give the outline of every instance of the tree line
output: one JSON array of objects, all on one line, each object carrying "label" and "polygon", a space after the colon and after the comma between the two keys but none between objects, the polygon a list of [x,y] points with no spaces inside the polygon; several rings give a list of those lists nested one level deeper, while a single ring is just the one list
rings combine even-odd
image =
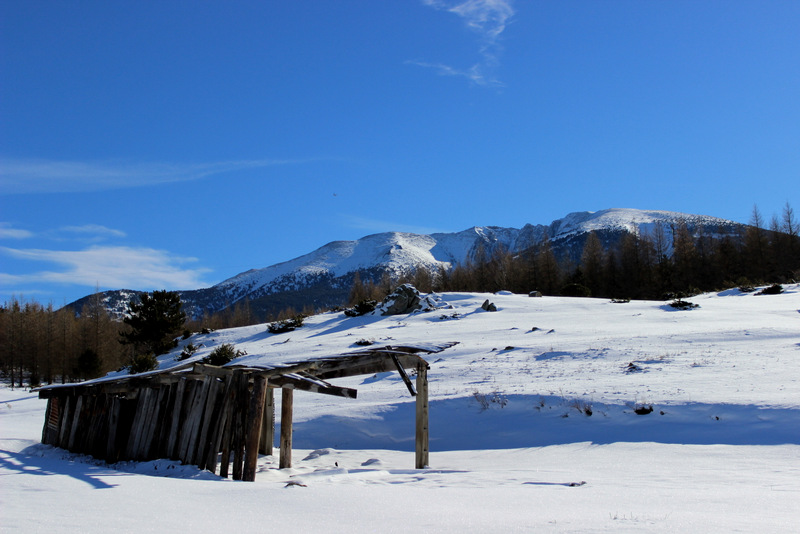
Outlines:
[{"label": "tree line", "polygon": [[[403,276],[400,281],[414,284],[421,291],[447,292],[452,291],[489,292],[507,290],[517,293],[540,292],[544,295],[578,296],[627,299],[665,299],[734,287],[747,287],[769,283],[784,283],[800,279],[800,226],[795,219],[791,206],[787,203],[780,217],[774,216],[768,226],[755,206],[750,223],[740,235],[716,236],[700,226],[691,230],[684,220],[672,225],[656,224],[651,232],[627,233],[614,246],[605,246],[596,232],[588,233],[578,261],[566,255],[558,258],[547,236],[531,249],[515,254],[498,247],[490,253],[480,248],[471,259],[448,270],[441,268],[435,272],[419,268]],[[382,300],[395,286],[385,277],[379,281],[356,279],[350,294],[351,305],[366,300]]]},{"label": "tree line", "polygon": [[[131,301],[128,305],[126,316],[122,319],[111,317],[103,304],[101,293],[95,292],[79,311],[66,306],[56,310],[52,303],[44,305],[32,300],[26,301],[14,297],[0,307],[0,376],[13,387],[34,386],[56,383],[66,383],[99,377],[109,372],[127,367],[132,371],[144,371],[155,367],[157,356],[174,348],[176,338],[197,332],[258,324],[266,319],[251,312],[247,299],[216,313],[205,313],[201,318],[186,318],[177,292],[153,291]],[[300,312],[288,308],[278,313],[266,317],[267,322],[304,314],[309,315],[317,311],[306,307]]]}]

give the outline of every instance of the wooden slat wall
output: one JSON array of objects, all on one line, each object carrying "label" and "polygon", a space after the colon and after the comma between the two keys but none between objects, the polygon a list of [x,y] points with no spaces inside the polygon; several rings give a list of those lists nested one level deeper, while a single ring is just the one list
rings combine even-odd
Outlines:
[{"label": "wooden slat wall", "polygon": [[[180,378],[169,383],[156,384],[152,387],[140,387],[130,399],[118,394],[96,393],[52,395],[49,399],[41,442],[112,462],[127,460],[144,461],[166,457],[214,471],[218,464],[219,451],[234,451],[234,477],[242,480],[246,449],[253,447],[258,450],[263,406],[257,410],[258,429],[255,434],[244,427],[248,421],[253,422],[249,414],[259,402],[264,403],[266,387],[258,393],[260,398],[253,400],[249,388],[250,374],[239,371],[220,377],[207,375],[191,378]],[[223,466],[231,460],[223,458]],[[260,382],[267,383],[263,377],[258,377]]]},{"label": "wooden slat wall", "polygon": [[[125,460],[145,461],[166,457],[215,472],[226,478],[231,471],[234,480],[254,480],[259,451],[271,455],[274,437],[274,388],[281,387],[282,395],[280,468],[291,467],[293,389],[298,389],[355,398],[355,391],[330,385],[318,377],[352,376],[365,370],[394,369],[401,373],[410,392],[417,393],[416,466],[423,469],[428,463],[428,395],[427,362],[411,354],[393,353],[382,357],[361,355],[342,362],[333,360],[312,364],[319,367],[313,375],[275,375],[260,369],[228,369],[196,364],[191,372],[180,374],[166,374],[125,383],[89,384],[72,388],[51,388],[39,396],[49,399],[41,442],[114,463]],[[412,362],[417,364],[416,391],[404,371]],[[303,364],[293,371],[304,372],[300,367],[313,365]]]}]

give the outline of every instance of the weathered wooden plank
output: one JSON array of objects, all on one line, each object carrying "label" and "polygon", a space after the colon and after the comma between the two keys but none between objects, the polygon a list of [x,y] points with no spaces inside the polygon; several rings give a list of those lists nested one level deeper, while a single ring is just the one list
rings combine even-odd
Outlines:
[{"label": "weathered wooden plank", "polygon": [[415,467],[418,469],[425,469],[429,464],[429,415],[427,365],[421,363],[417,369],[416,386],[417,384],[416,409],[415,453],[416,458]]},{"label": "weathered wooden plank", "polygon": [[243,475],[243,469],[245,446],[245,431],[246,415],[249,402],[249,394],[248,390],[249,378],[247,374],[242,373],[238,378],[236,409],[234,415],[232,431],[233,441],[232,440],[233,463],[232,476],[233,480],[241,480]]},{"label": "weathered wooden plank", "polygon": [[85,400],[84,413],[81,424],[82,432],[82,438],[78,447],[79,452],[83,454],[91,454],[91,450],[96,431],[96,421],[99,401],[97,395],[87,395]]},{"label": "weathered wooden plank", "polygon": [[198,363],[193,364],[192,372],[195,373],[212,376],[219,378],[225,378],[231,376],[235,370],[228,368],[224,368],[208,364]]},{"label": "weathered wooden plank", "polygon": [[74,409],[76,397],[66,396],[64,399],[64,409],[61,417],[58,443],[58,447],[67,449],[70,435],[72,416]]},{"label": "weathered wooden plank", "polygon": [[393,363],[390,357],[394,353],[402,366],[407,369],[416,368],[420,362],[428,363],[416,354],[420,352],[435,353],[458,344],[454,342],[429,346],[425,348],[415,347],[386,347],[328,358],[323,358],[290,364],[269,371],[274,374],[289,374],[307,371],[317,377],[324,379],[346,377],[387,371],[392,369]]},{"label": "weathered wooden plank", "polygon": [[178,458],[176,453],[180,424],[180,419],[186,392],[187,380],[181,380],[175,385],[174,402],[172,412],[170,418],[170,428],[167,435],[166,456],[172,459]]},{"label": "weathered wooden plank", "polygon": [[119,397],[113,394],[110,398],[110,405],[108,415],[108,428],[106,444],[106,451],[105,458],[108,462],[112,463],[116,462],[118,458],[117,439],[118,422],[120,417],[121,401]]},{"label": "weathered wooden plank", "polygon": [[168,449],[169,435],[172,422],[172,415],[174,408],[175,396],[177,389],[177,382],[163,385],[167,389],[166,398],[164,404],[161,408],[157,433],[154,437],[154,448],[152,452],[153,456],[159,458],[169,457]]},{"label": "weathered wooden plank", "polygon": [[228,477],[231,458],[231,452],[234,448],[236,419],[236,415],[239,408],[239,402],[238,402],[240,386],[240,381],[244,372],[236,369],[231,379],[231,387],[225,410],[225,423],[222,440],[221,451],[220,476],[224,478]]},{"label": "weathered wooden plank", "polygon": [[274,388],[267,386],[261,431],[261,436],[259,442],[259,453],[272,456],[273,452],[275,423]]},{"label": "weathered wooden plank", "polygon": [[261,434],[261,427],[267,391],[267,379],[262,376],[255,376],[254,379],[253,389],[248,410],[246,426],[245,455],[243,478],[244,481],[255,481],[258,456],[259,442]]},{"label": "weathered wooden plank", "polygon": [[156,457],[154,449],[157,449],[156,441],[159,431],[159,425],[163,408],[163,404],[168,400],[168,386],[162,385],[153,390],[151,401],[148,411],[147,419],[143,427],[143,432],[142,441],[140,445],[140,453],[142,458],[146,460],[150,460]]},{"label": "weathered wooden plank", "polygon": [[162,452],[165,447],[161,437],[165,435],[164,427],[169,425],[169,421],[171,413],[171,405],[173,384],[160,384],[159,389],[158,410],[156,416],[156,421],[149,439],[150,444],[148,454],[148,458],[160,458],[164,456]]},{"label": "weathered wooden plank", "polygon": [[280,429],[280,446],[279,469],[290,468],[292,463],[292,436],[293,430],[292,426],[293,412],[293,390],[289,388],[282,388],[282,397]]},{"label": "weathered wooden plank", "polygon": [[52,397],[48,399],[45,417],[45,423],[43,426],[42,438],[41,439],[42,443],[52,445],[55,439],[54,434],[56,434],[58,428],[59,410],[59,397]]},{"label": "weathered wooden plank", "polygon": [[405,384],[407,388],[412,396],[416,396],[416,392],[413,385],[406,372],[398,360],[397,355],[391,354],[391,358],[396,367],[397,370]]},{"label": "weathered wooden plank", "polygon": [[146,453],[148,449],[149,445],[147,438],[149,431],[153,422],[153,410],[157,402],[158,394],[157,390],[149,387],[142,390],[143,394],[146,390],[146,396],[145,403],[139,405],[142,412],[142,416],[139,425],[137,438],[136,459],[141,460],[147,460]]},{"label": "weathered wooden plank", "polygon": [[158,390],[149,387],[141,391],[146,392],[146,398],[144,403],[139,403],[139,410],[141,410],[142,414],[137,432],[137,445],[135,454],[137,460],[147,460],[146,455],[149,445],[147,438],[150,429],[153,423],[153,410],[157,402],[158,394]]},{"label": "weathered wooden plank", "polygon": [[184,395],[180,416],[179,434],[177,438],[176,447],[174,454],[175,458],[182,461],[184,460],[184,453],[190,439],[189,432],[191,424],[191,415],[196,397],[203,384],[199,380],[187,379],[186,389]]},{"label": "weathered wooden plank", "polygon": [[75,414],[79,416],[78,417],[77,431],[70,451],[82,454],[87,453],[87,439],[90,433],[91,429],[92,414],[94,406],[95,396],[93,395],[85,394],[81,396],[82,398],[82,406],[80,412]]},{"label": "weathered wooden plank", "polygon": [[194,454],[196,450],[200,424],[202,420],[203,411],[209,387],[213,378],[206,376],[196,390],[191,411],[188,416],[185,428],[185,434],[182,438],[181,460],[187,464],[194,464]]},{"label": "weathered wooden plank", "polygon": [[221,381],[217,378],[213,376],[209,378],[209,385],[205,400],[202,419],[199,424],[196,450],[191,463],[202,469],[205,469],[207,454],[207,450],[210,445],[209,440],[210,431],[214,415],[214,408],[215,404],[223,385]]},{"label": "weathered wooden plank", "polygon": [[76,441],[80,431],[80,416],[82,411],[83,401],[83,396],[78,396],[75,405],[74,413],[72,417],[72,422],[70,431],[70,435],[68,443],[67,450],[74,451]]},{"label": "weathered wooden plank", "polygon": [[125,459],[134,460],[138,460],[142,458],[140,452],[144,430],[148,415],[148,411],[151,404],[152,388],[143,388],[139,393],[136,405],[136,410],[131,428],[130,434],[125,452]]},{"label": "weathered wooden plank", "polygon": [[[218,454],[222,446],[223,438],[226,428],[230,428],[229,424],[230,418],[229,412],[231,411],[233,404],[232,391],[235,380],[231,376],[225,379],[223,391],[215,406],[215,414],[217,414],[212,421],[213,427],[213,431],[211,439],[211,445],[207,453],[206,464],[205,468],[212,472],[216,472]],[[224,476],[227,477],[227,470],[228,458],[226,462],[226,472]],[[229,445],[226,445],[228,452],[229,457]]]},{"label": "weathered wooden plank", "polygon": [[59,397],[58,396],[60,405],[58,423],[58,431],[55,437],[54,445],[58,447],[63,447],[66,431],[66,421],[69,420],[70,402],[70,397],[67,395]]},{"label": "weathered wooden plank", "polygon": [[131,399],[127,397],[120,397],[120,414],[117,428],[116,439],[119,460],[125,460],[129,459],[125,455],[129,441],[131,437],[133,424],[137,412],[138,404],[138,399]]},{"label": "weathered wooden plank", "polygon": [[297,376],[291,376],[282,375],[278,376],[269,376],[269,383],[274,386],[282,387],[290,387],[294,389],[354,399],[357,398],[357,390],[350,388],[335,386],[320,382],[316,382]]},{"label": "weathered wooden plank", "polygon": [[106,396],[103,394],[94,395],[94,401],[91,414],[91,419],[87,441],[84,448],[86,453],[98,458],[102,458],[105,451],[105,443],[106,437],[104,427],[107,427],[106,410],[105,402]]}]

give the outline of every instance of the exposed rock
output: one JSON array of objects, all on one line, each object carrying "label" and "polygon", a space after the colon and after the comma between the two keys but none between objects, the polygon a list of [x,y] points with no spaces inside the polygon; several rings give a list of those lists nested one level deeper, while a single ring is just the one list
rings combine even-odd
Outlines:
[{"label": "exposed rock", "polygon": [[392,315],[407,314],[418,309],[420,302],[420,293],[412,284],[403,284],[395,289],[392,293],[385,298],[380,307],[381,315]]},{"label": "exposed rock", "polygon": [[481,308],[485,310],[486,311],[493,312],[497,311],[497,308],[494,303],[491,303],[488,299],[482,304]]},{"label": "exposed rock", "polygon": [[529,293],[529,297],[541,297],[543,296],[541,292],[539,291],[534,290]]},{"label": "exposed rock", "polygon": [[407,314],[420,311],[431,311],[448,307],[448,304],[441,300],[441,298],[435,295],[421,295],[419,291],[411,284],[403,284],[395,289],[391,294],[387,296],[379,306],[375,310],[374,314],[387,315],[396,315]]}]

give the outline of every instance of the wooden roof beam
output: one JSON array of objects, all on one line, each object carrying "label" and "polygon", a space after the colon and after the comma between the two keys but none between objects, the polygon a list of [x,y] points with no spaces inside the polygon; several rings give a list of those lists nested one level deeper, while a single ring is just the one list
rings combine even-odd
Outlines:
[{"label": "wooden roof beam", "polygon": [[282,375],[274,376],[266,375],[268,386],[294,389],[335,396],[354,399],[357,398],[357,390],[349,388],[323,384],[318,381],[312,381],[296,375]]}]

